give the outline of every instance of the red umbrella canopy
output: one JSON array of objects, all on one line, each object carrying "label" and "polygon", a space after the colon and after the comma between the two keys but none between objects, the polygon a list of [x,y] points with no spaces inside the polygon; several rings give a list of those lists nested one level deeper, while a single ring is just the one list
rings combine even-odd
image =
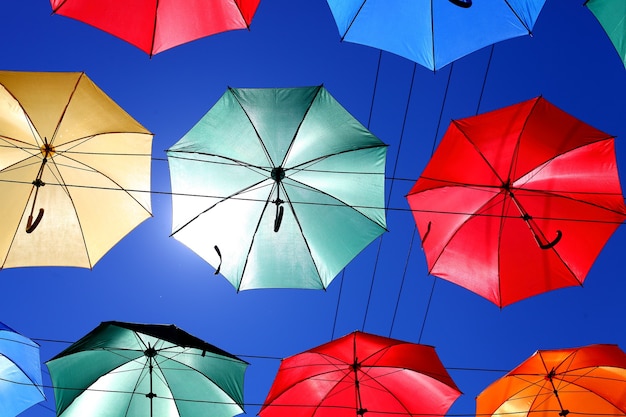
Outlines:
[{"label": "red umbrella canopy", "polygon": [[559,288],[582,284],[593,263],[610,236],[625,219],[626,209],[617,170],[613,137],[575,118],[542,98],[538,98],[477,116],[453,121],[424,171],[407,196],[420,234],[430,273],[469,289],[502,307],[528,297]]},{"label": "red umbrella canopy", "polygon": [[432,346],[416,344],[356,331],[341,338],[283,360],[264,404],[259,413],[260,417],[344,417],[386,415],[444,415],[461,393],[442,364]]},{"label": "red umbrella canopy", "polygon": [[50,0],[53,12],[91,25],[126,41],[137,47],[151,56],[168,49],[203,37],[231,30],[248,28],[261,0],[99,0]]}]

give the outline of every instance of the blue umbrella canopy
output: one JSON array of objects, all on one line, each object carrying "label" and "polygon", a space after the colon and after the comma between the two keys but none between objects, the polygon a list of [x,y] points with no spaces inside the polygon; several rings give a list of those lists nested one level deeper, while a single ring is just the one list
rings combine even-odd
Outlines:
[{"label": "blue umbrella canopy", "polygon": [[497,42],[516,37],[531,34],[534,24],[546,0],[494,0],[473,2],[466,0],[327,0],[337,25],[342,40],[369,46],[390,52],[416,62],[432,70],[437,70],[466,55]]},{"label": "blue umbrella canopy", "polygon": [[18,333],[0,321],[0,416],[5,417],[15,416],[32,406],[44,400],[39,350],[39,345],[30,339]]}]

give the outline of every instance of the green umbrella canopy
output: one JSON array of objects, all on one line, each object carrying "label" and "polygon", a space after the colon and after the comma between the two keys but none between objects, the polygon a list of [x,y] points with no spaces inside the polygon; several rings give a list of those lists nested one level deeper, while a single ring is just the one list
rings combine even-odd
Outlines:
[{"label": "green umbrella canopy", "polygon": [[619,55],[626,69],[626,1],[622,0],[587,0],[585,4],[596,18],[607,34]]},{"label": "green umbrella canopy", "polygon": [[243,412],[243,382],[246,362],[171,325],[139,324],[109,321],[103,323],[46,363],[50,372],[59,417],[159,417],[232,416]]},{"label": "green umbrella canopy", "polygon": [[198,123],[167,151],[172,183],[173,221],[173,237],[185,244],[213,266],[239,290],[258,288],[326,288],[337,274],[359,253],[386,229],[384,206],[384,175],[387,146],[371,133],[339,104],[323,86],[292,88],[229,89]]}]

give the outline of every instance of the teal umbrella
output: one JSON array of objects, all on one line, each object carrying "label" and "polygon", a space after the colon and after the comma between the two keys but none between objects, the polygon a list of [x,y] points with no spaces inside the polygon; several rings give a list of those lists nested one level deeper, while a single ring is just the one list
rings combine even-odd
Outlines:
[{"label": "teal umbrella", "polygon": [[30,339],[16,332],[6,325],[0,322],[0,417],[11,417],[16,416],[25,410],[45,399],[43,391],[39,345]]},{"label": "teal umbrella", "polygon": [[264,89],[228,89],[208,113],[182,138],[167,151],[171,175],[173,210],[173,237],[185,244],[213,266],[239,290],[258,288],[326,288],[337,274],[363,249],[386,230],[384,206],[384,177],[386,146],[343,108],[323,86]]},{"label": "teal umbrella", "polygon": [[584,4],[592,13],[601,25],[608,36],[623,63],[626,69],[626,1],[622,0],[587,0]]},{"label": "teal umbrella", "polygon": [[102,323],[88,334],[46,363],[49,369],[55,396],[58,417],[193,417],[197,416],[230,417],[243,412],[243,379],[247,363],[232,355],[187,333],[173,325],[137,324],[110,321]]}]

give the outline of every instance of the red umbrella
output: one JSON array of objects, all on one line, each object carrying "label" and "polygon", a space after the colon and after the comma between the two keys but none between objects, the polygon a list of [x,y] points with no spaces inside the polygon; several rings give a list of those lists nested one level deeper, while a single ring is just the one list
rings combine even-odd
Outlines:
[{"label": "red umbrella", "polygon": [[473,117],[453,121],[429,163],[407,197],[420,233],[430,273],[464,287],[486,298],[501,307],[531,296],[562,287],[581,285],[597,256],[614,231],[626,218],[626,209],[617,171],[613,137],[586,124],[539,97],[525,102]]},{"label": "red umbrella", "polygon": [[260,417],[344,417],[384,415],[444,415],[460,394],[458,389],[440,361],[433,347],[378,336],[357,331],[333,341],[283,360],[264,404],[259,413]]},{"label": "red umbrella", "polygon": [[214,34],[231,30],[248,28],[259,4],[259,0],[134,0],[50,0],[53,12],[68,17],[81,21],[107,32],[132,44],[151,56],[181,44]]}]

